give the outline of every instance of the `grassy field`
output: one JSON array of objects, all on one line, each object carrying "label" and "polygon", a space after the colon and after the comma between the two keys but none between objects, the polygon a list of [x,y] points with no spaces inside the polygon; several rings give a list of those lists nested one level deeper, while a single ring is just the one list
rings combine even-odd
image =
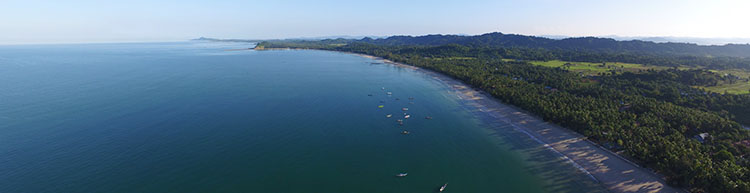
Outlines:
[{"label": "grassy field", "polygon": [[[640,70],[649,70],[647,69],[662,70],[669,69],[669,67],[655,66],[628,63],[612,62],[601,63],[581,62],[571,62],[555,60],[549,61],[527,61],[534,65],[556,68],[558,67],[566,69],[573,72],[578,72],[587,75],[596,76],[602,73],[609,73],[614,72],[616,73],[628,71],[633,72],[637,72]],[[741,81],[731,84],[724,84],[708,87],[697,87],[699,88],[703,88],[709,91],[719,93],[742,94],[750,94],[750,82]],[[750,77],[750,71],[744,70],[710,70],[723,76],[727,74],[731,74],[744,79]],[[679,69],[685,70],[686,69],[692,69],[687,67],[680,67]],[[511,59],[503,59],[506,61],[515,61]]]},{"label": "grassy field", "polygon": [[[723,93],[725,92],[731,94],[750,94],[750,82],[740,81],[732,84],[724,84],[716,86],[708,87],[701,87],[710,91],[719,93]],[[729,74],[742,78],[746,78],[750,77],[750,71],[744,70],[738,70],[735,69],[731,70],[709,70],[719,74],[723,76]]]},{"label": "grassy field", "polygon": [[709,91],[719,93],[726,93],[724,92],[731,94],[750,94],[750,83],[746,82],[741,83],[729,84],[724,84],[716,86],[706,87],[697,87],[699,88],[703,88]]},{"label": "grassy field", "polygon": [[596,63],[586,62],[571,62],[555,60],[549,61],[529,61],[531,64],[548,67],[557,67],[564,68],[570,71],[575,72],[579,72],[585,75],[599,75],[599,73],[616,72],[623,72],[628,71],[633,72],[637,72],[640,70],[645,70],[652,69],[659,70],[668,69],[668,67],[650,66],[639,64],[626,63],[616,62]]}]

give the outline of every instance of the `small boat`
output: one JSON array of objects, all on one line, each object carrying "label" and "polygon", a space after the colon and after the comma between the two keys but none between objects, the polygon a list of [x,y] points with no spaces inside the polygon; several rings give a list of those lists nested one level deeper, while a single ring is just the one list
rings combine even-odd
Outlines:
[{"label": "small boat", "polygon": [[383,87],[381,87],[381,90],[385,90],[385,88]]},{"label": "small boat", "polygon": [[406,135],[409,134],[410,134],[410,132],[405,130],[400,133]]},{"label": "small boat", "polygon": [[401,100],[399,98],[395,98],[395,100]]},{"label": "small boat", "polygon": [[440,187],[439,192],[443,192],[447,186],[447,183],[444,184],[444,185]]},{"label": "small boat", "polygon": [[409,174],[407,173],[400,173],[395,176],[399,177],[405,177]]},{"label": "small boat", "polygon": [[385,94],[389,95],[392,95],[392,92],[388,92]]},{"label": "small boat", "polygon": [[368,94],[368,96],[374,96],[372,94]]},{"label": "small boat", "polygon": [[388,118],[392,117],[392,114],[387,114],[386,117]]},{"label": "small boat", "polygon": [[407,114],[407,115],[404,116],[405,119],[407,119],[411,116]]},{"label": "small boat", "polygon": [[378,108],[383,108],[385,106],[383,105],[379,105]]},{"label": "small boat", "polygon": [[430,116],[426,116],[425,119],[432,119],[432,117]]},{"label": "small boat", "polygon": [[403,109],[402,107],[402,111],[408,111],[408,108],[404,107]]},{"label": "small boat", "polygon": [[414,98],[412,97],[407,98],[410,100],[414,100]]}]

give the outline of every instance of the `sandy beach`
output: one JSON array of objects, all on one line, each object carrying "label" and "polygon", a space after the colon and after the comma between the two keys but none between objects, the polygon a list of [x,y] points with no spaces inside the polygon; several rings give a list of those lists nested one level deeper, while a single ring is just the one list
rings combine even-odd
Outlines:
[{"label": "sandy beach", "polygon": [[661,177],[647,169],[643,168],[616,154],[588,140],[583,136],[573,131],[554,124],[543,121],[542,119],[511,105],[505,104],[495,99],[488,94],[480,91],[476,91],[468,85],[442,74],[436,72],[367,55],[355,54],[359,56],[382,61],[399,67],[411,69],[425,74],[451,87],[457,97],[464,101],[469,107],[481,112],[481,117],[487,121],[500,121],[514,126],[516,130],[527,135],[544,146],[557,153],[564,159],[568,160],[572,165],[602,184],[605,188],[612,192],[657,192],[661,193],[684,192],[683,190],[666,185]]}]

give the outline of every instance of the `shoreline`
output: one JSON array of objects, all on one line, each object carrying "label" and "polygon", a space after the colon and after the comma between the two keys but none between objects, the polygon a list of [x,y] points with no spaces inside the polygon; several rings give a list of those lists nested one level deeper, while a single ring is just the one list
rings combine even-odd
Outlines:
[{"label": "shoreline", "polygon": [[[523,133],[555,153],[575,167],[605,187],[608,191],[615,192],[686,192],[681,189],[669,186],[664,181],[662,177],[648,169],[640,166],[621,156],[586,139],[587,138],[576,132],[548,122],[517,107],[502,102],[482,91],[476,91],[470,86],[449,76],[434,71],[400,63],[370,55],[346,52],[341,52],[379,61],[399,67],[410,69],[423,73],[449,86],[459,99],[466,103],[468,107],[473,108],[486,115],[480,117],[484,121],[499,120],[513,126],[516,131]],[[495,130],[500,128],[490,128]]]}]

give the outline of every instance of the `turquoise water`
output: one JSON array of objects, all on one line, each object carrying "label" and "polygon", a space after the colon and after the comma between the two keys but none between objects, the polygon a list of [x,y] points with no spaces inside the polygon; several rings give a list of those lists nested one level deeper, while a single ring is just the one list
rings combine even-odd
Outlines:
[{"label": "turquoise water", "polygon": [[[178,42],[161,43],[0,46],[0,192],[434,192],[445,183],[449,184],[445,192],[601,192],[600,186],[550,151],[513,130],[512,126],[483,122],[453,94],[448,86],[421,73],[349,54],[320,51],[225,51],[231,49],[253,47],[247,43]],[[400,127],[395,119],[403,119],[403,106],[411,116]],[[408,177],[399,178],[394,175],[408,171]],[[401,130],[410,130],[410,135],[401,135]]]}]

